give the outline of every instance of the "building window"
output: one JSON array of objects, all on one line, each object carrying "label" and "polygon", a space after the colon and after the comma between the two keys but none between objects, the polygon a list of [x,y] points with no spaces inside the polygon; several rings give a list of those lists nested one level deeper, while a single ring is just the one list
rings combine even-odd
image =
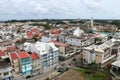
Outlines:
[{"label": "building window", "polygon": [[84,56],[85,58],[85,55]]},{"label": "building window", "polygon": [[15,69],[12,70],[15,72]]},{"label": "building window", "polygon": [[47,54],[43,54],[43,57],[47,57]]},{"label": "building window", "polygon": [[100,55],[95,55],[98,56]]},{"label": "building window", "polygon": [[10,73],[8,72],[6,72],[5,71],[4,76],[6,76]]}]

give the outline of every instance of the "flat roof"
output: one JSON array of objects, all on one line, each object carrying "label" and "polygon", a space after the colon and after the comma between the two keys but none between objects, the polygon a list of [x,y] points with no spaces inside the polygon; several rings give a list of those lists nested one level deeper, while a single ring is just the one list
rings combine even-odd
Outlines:
[{"label": "flat roof", "polygon": [[116,61],[111,64],[114,66],[120,67],[120,61]]}]

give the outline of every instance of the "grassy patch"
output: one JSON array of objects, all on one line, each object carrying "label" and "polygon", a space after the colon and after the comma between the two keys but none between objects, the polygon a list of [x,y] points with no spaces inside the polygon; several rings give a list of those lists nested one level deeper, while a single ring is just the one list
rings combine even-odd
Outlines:
[{"label": "grassy patch", "polygon": [[86,74],[87,71],[91,71],[86,69],[80,68],[78,69],[76,69],[76,71],[82,74],[84,79],[85,80],[106,80],[106,76],[108,76],[104,73],[96,71],[95,73]]},{"label": "grassy patch", "polygon": [[60,76],[54,79],[57,80],[83,80],[83,79],[82,75],[78,72],[72,69],[70,70],[68,70],[68,71],[64,73]]}]

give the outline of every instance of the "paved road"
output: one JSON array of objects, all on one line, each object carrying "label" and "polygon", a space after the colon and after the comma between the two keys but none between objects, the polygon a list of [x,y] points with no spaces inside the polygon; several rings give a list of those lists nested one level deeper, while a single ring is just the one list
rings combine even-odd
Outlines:
[{"label": "paved road", "polygon": [[43,80],[47,78],[47,74],[48,75],[56,71],[52,69],[52,70],[46,72],[40,75],[33,77],[27,80],[37,80],[35,79],[39,80],[37,79],[42,80]]},{"label": "paved road", "polygon": [[[54,67],[59,65],[64,64],[64,66],[69,67],[73,67],[69,65],[72,61],[73,59],[73,57],[70,58],[64,61],[60,62],[58,63],[60,64],[57,64],[49,69],[45,72],[43,74],[32,77],[28,79],[23,78],[22,76],[18,76],[12,80],[37,80],[35,79],[39,80],[43,80],[47,78],[47,74],[48,75],[56,71],[55,69],[54,71]],[[78,59],[80,56],[80,54],[76,55],[74,55],[75,59]]]},{"label": "paved road", "polygon": [[76,54],[78,55],[74,55],[74,57],[72,57],[66,60],[67,61],[60,62],[60,64],[65,64],[66,67],[72,67],[68,64],[72,64],[71,63],[75,57],[75,59],[78,59],[80,58],[80,54]]}]

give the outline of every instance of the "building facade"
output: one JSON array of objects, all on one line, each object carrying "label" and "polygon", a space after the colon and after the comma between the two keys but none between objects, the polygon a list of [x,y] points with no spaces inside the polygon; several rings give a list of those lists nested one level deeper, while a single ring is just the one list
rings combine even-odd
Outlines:
[{"label": "building facade", "polygon": [[113,42],[109,41],[111,42],[106,42],[102,44],[98,45],[92,45],[88,47],[84,47],[83,51],[82,55],[83,53],[83,58],[84,62],[85,62],[89,63],[94,62],[98,63],[101,67],[103,67],[108,64],[112,61],[113,61],[116,56],[116,54],[112,54],[112,46],[114,45]]},{"label": "building facade", "polygon": [[12,73],[14,76],[20,72],[20,69],[19,64],[20,66],[19,62],[19,58],[17,54],[16,53],[12,53],[9,55],[12,68]]},{"label": "building facade", "polygon": [[5,62],[7,61],[2,60],[1,62],[0,60],[0,80],[13,80],[12,77],[12,66],[11,68],[10,63]]},{"label": "building facade", "polygon": [[34,53],[30,54],[29,54],[32,60],[32,73],[33,75],[37,75],[42,73],[42,69],[41,71],[42,67],[42,66],[40,62],[40,58],[39,58],[38,54]]},{"label": "building facade", "polygon": [[42,66],[42,71],[43,71],[48,68],[52,66],[58,62],[58,55],[59,53],[58,48],[53,44],[55,43],[47,43],[39,42],[39,41],[34,44],[30,43],[24,43],[24,50],[27,51],[34,53],[37,53],[40,58],[39,62]]},{"label": "building facade", "polygon": [[19,52],[18,55],[20,62],[20,70],[22,74],[24,77],[29,76],[33,75],[32,74],[32,61],[27,52]]},{"label": "building facade", "polygon": [[40,60],[42,65],[42,70],[44,70],[52,66],[57,63],[58,63],[58,48],[53,44],[55,43],[46,43],[36,42],[35,46],[36,48],[36,53],[40,56]]}]

